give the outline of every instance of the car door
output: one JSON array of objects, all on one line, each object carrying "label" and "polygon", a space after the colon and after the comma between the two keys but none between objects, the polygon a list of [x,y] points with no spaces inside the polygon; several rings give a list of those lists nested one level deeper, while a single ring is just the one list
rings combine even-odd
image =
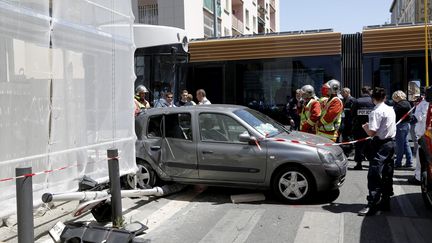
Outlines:
[{"label": "car door", "polygon": [[174,113],[150,117],[149,121],[147,137],[148,137],[149,153],[152,160],[156,162],[163,172],[172,177],[189,178],[195,179],[198,178],[196,144],[193,138],[192,126],[190,113]]},{"label": "car door", "polygon": [[248,132],[247,128],[233,117],[226,114],[218,113],[200,113],[198,117],[199,129],[199,137],[200,141],[197,146],[198,158],[198,167],[200,179],[205,180],[230,181],[235,182],[246,182],[259,183],[264,181],[266,170],[266,151],[265,147],[260,147],[239,141],[239,134]]}]

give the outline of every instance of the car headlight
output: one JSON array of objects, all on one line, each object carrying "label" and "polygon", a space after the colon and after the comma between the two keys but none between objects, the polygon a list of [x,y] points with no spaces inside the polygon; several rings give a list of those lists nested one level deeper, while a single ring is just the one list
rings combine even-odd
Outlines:
[{"label": "car headlight", "polygon": [[322,162],[325,163],[335,163],[336,159],[335,157],[330,151],[322,149],[318,149],[318,153]]}]

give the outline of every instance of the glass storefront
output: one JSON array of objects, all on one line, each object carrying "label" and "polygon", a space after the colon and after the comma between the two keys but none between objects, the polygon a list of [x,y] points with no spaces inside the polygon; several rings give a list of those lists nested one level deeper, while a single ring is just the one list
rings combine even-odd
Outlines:
[{"label": "glass storefront", "polygon": [[[395,90],[401,90],[407,93],[408,83],[410,81],[420,81],[422,87],[426,85],[425,76],[425,61],[423,52],[414,52],[404,53],[400,53],[393,53],[365,54],[363,60],[363,70],[364,78],[363,85],[368,85],[372,87],[379,86],[384,87],[390,96]],[[432,72],[431,67],[429,71]]]},{"label": "glass storefront", "polygon": [[296,90],[307,84],[314,86],[318,94],[323,83],[333,78],[340,79],[341,75],[340,56],[321,56],[319,57],[305,57],[285,58],[254,60],[244,60],[221,62],[197,63],[188,63],[187,88],[191,93],[200,88],[206,89],[208,99],[213,103],[237,104],[247,106],[263,112],[286,124],[286,119],[284,110],[287,103],[294,94]]}]

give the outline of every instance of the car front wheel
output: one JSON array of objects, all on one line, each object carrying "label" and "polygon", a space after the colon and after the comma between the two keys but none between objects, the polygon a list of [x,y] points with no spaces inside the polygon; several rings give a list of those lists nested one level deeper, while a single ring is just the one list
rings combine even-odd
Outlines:
[{"label": "car front wheel", "polygon": [[313,179],[306,170],[298,167],[292,166],[287,166],[279,170],[274,178],[273,183],[273,190],[276,195],[281,199],[289,203],[300,203],[308,200],[313,193],[314,189]]},{"label": "car front wheel", "polygon": [[430,209],[432,209],[432,189],[431,187],[432,185],[428,184],[427,172],[425,171],[423,171],[421,177],[421,187],[422,195],[425,205]]},{"label": "car front wheel", "polygon": [[138,170],[136,174],[136,177],[137,187],[141,189],[145,189],[152,188],[156,183],[156,174],[152,167],[146,162],[142,160],[137,159],[137,164]]}]

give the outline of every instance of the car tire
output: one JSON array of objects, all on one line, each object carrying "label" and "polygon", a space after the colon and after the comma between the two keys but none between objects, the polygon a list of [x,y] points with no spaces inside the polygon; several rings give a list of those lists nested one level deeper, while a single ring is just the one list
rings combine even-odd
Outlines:
[{"label": "car tire", "polygon": [[425,204],[427,208],[432,209],[432,190],[431,185],[428,185],[427,171],[423,171],[421,175],[421,190],[423,199]]},{"label": "car tire", "polygon": [[278,198],[288,203],[295,204],[302,203],[310,199],[313,194],[315,190],[314,180],[310,174],[307,170],[300,167],[294,166],[287,166],[283,167],[277,171],[273,180],[272,185],[273,191]]},{"label": "car tire", "polygon": [[132,189],[136,189],[137,187],[136,176],[137,175],[133,173],[131,174],[127,174],[121,177],[121,188],[124,189],[128,190]]},{"label": "car tire", "polygon": [[339,197],[340,193],[340,189],[339,188],[337,189],[330,190],[326,192],[325,191],[327,198],[328,202],[330,203],[334,201]]},{"label": "car tire", "polygon": [[137,160],[137,165],[138,169],[136,174],[136,178],[137,188],[142,189],[147,189],[151,188],[155,185],[157,180],[157,176],[155,172],[151,166],[146,162],[142,160],[138,159]]}]

